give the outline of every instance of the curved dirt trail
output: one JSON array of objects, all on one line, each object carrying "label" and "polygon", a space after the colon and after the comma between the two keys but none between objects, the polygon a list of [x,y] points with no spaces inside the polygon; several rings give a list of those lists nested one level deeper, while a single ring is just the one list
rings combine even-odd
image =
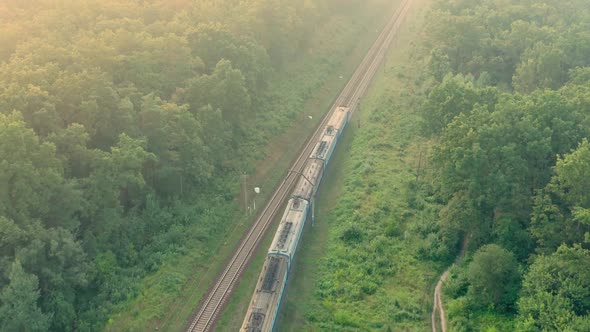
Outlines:
[{"label": "curved dirt trail", "polygon": [[443,282],[446,280],[449,274],[449,269],[447,269],[441,276],[435,288],[434,297],[434,302],[433,309],[431,317],[432,325],[432,331],[437,332],[437,313],[440,318],[440,324],[442,332],[447,332],[446,325],[446,321],[444,309],[441,297],[441,291]]},{"label": "curved dirt trail", "polygon": [[[435,288],[434,297],[433,308],[431,316],[432,332],[438,332],[437,326],[440,325],[441,332],[447,332],[447,327],[445,313],[441,293],[443,283],[445,282],[449,275],[451,267],[461,262],[464,256],[468,246],[469,241],[469,237],[465,237],[462,246],[460,253],[457,258],[454,264],[449,267],[440,277]],[[440,318],[437,320],[437,316]]]}]

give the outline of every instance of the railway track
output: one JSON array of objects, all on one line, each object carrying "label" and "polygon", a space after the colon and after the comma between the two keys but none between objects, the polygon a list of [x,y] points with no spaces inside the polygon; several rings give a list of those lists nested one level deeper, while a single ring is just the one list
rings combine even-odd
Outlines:
[{"label": "railway track", "polygon": [[203,332],[212,330],[218,317],[237,283],[239,278],[253,256],[264,235],[294,186],[297,176],[302,170],[306,161],[328,120],[338,106],[348,106],[353,113],[360,98],[365,92],[376,73],[402,21],[410,7],[412,0],[404,0],[369,50],[367,54],[330,109],[304,147],[282,182],[275,191],[264,208],[257,216],[256,220],[240,242],[231,258],[201,301],[198,309],[187,325],[186,331],[193,332]]}]

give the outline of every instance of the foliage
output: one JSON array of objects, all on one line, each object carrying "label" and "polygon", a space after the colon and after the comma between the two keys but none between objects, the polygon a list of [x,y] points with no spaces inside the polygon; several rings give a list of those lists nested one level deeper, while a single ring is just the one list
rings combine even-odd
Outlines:
[{"label": "foliage", "polygon": [[590,283],[590,253],[578,245],[570,248],[564,245],[559,247],[557,251],[548,256],[541,256],[536,259],[525,276],[521,298],[519,302],[519,331],[584,331],[590,327]]},{"label": "foliage", "polygon": [[[538,88],[548,88],[557,89],[568,81],[568,71],[577,67],[588,66],[589,55],[587,22],[588,12],[583,0],[569,0],[565,2],[552,0],[537,1],[533,0],[521,0],[508,3],[496,0],[484,1],[438,1],[429,15],[425,42],[432,50],[432,69],[450,67],[452,73],[459,74],[472,75],[477,78],[483,74],[488,75],[492,84],[507,88],[513,86],[518,92],[529,93]],[[439,80],[446,74],[435,70],[432,75]]]},{"label": "foliage", "polygon": [[35,275],[27,274],[23,269],[19,261],[13,262],[8,276],[10,281],[9,285],[4,289],[0,295],[0,299],[3,303],[0,307],[0,327],[5,331],[44,331],[48,328],[51,316],[42,313],[36,302],[38,301],[39,296],[38,281]]},{"label": "foliage", "polygon": [[423,106],[422,112],[427,120],[427,131],[434,133],[440,133],[452,120],[452,119],[460,114],[468,114],[478,105],[492,111],[497,101],[498,95],[497,90],[493,88],[476,88],[469,79],[461,75],[455,76],[446,76],[443,80],[440,85],[435,86],[430,92]]},{"label": "foliage", "polygon": [[497,245],[493,244],[489,244],[481,247],[473,256],[473,260],[469,265],[467,273],[469,285],[468,294],[469,303],[475,307],[489,307],[504,310],[509,309],[514,303],[517,297],[520,275],[518,264],[512,253]]},{"label": "foliage", "polygon": [[[499,315],[510,319],[518,314],[514,304],[519,286],[518,261],[525,264],[535,261],[526,275],[519,305],[519,328],[528,331],[587,331],[586,308],[576,309],[574,316],[565,296],[557,296],[560,291],[568,292],[565,284],[545,293],[542,284],[548,280],[550,272],[540,272],[540,266],[558,265],[565,271],[571,270],[571,287],[579,287],[587,263],[568,259],[563,243],[577,246],[570,250],[584,256],[589,222],[587,209],[588,153],[588,86],[587,72],[589,55],[587,26],[590,10],[579,0],[561,2],[520,0],[509,3],[493,0],[485,1],[438,1],[428,15],[423,54],[425,61],[427,95],[422,107],[426,134],[439,138],[432,157],[435,188],[433,196],[445,205],[439,212],[439,228],[431,238],[442,239],[443,249],[437,248],[436,253],[445,257],[452,256],[462,239],[469,238],[471,247],[477,250],[468,268],[454,271],[449,312],[453,326],[459,330],[480,330],[486,328],[485,317]],[[551,256],[534,257],[538,253]]]},{"label": "foliage", "polygon": [[590,229],[590,220],[588,214],[590,203],[586,184],[590,178],[590,145],[585,138],[575,150],[563,157],[558,158],[557,163],[554,168],[555,174],[545,188],[539,191],[535,197],[535,204],[532,216],[531,232],[539,245],[539,251],[546,252],[552,252],[563,243],[571,244],[585,242],[585,235]]}]

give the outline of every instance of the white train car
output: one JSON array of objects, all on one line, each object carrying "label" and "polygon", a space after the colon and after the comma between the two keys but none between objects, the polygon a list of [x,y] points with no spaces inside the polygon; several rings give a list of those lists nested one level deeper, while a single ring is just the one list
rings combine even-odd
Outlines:
[{"label": "white train car", "polygon": [[348,107],[338,107],[328,122],[319,141],[315,146],[310,155],[300,178],[295,187],[292,197],[297,197],[310,200],[317,190],[322,179],[327,165],[340,138],[341,134],[349,119],[350,113]]},{"label": "white train car", "polygon": [[240,330],[246,332],[272,331],[284,292],[289,271],[306,222],[309,208],[308,201],[298,198],[293,198],[289,201],[271,245],[253,295],[246,318]]},{"label": "white train car", "polygon": [[284,214],[267,255],[282,256],[287,257],[292,264],[298,244],[306,222],[309,209],[309,201],[299,198],[293,198],[288,201],[287,209]]},{"label": "white train car", "polygon": [[345,107],[338,107],[328,122],[325,129],[322,137],[315,150],[313,150],[317,153],[309,158],[314,158],[321,159],[325,161],[324,167],[326,167],[331,158],[333,152],[341,136],[343,130],[349,120],[350,115],[349,108]]},{"label": "white train car", "polygon": [[320,139],[309,157],[303,170],[295,186],[269,250],[241,329],[242,332],[269,332],[274,330],[276,320],[285,289],[290,269],[310,211],[313,198],[318,188],[327,165],[340,138],[342,131],[348,122],[350,114],[349,109],[345,107],[338,107],[329,120]]},{"label": "white train car", "polygon": [[322,178],[324,170],[324,160],[320,159],[308,159],[305,167],[300,175],[300,177],[296,184],[293,192],[291,197],[297,197],[309,201],[315,193]]},{"label": "white train car", "polygon": [[253,295],[244,321],[240,331],[245,332],[267,332],[273,330],[287,280],[289,268],[289,258],[284,256],[276,256],[267,256]]}]

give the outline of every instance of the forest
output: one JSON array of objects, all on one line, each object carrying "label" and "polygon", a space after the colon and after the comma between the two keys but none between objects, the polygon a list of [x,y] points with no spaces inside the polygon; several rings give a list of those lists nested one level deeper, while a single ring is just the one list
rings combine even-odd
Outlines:
[{"label": "forest", "polygon": [[429,64],[434,83],[423,105],[426,132],[438,137],[432,158],[437,179],[432,189],[441,205],[438,235],[432,245],[432,254],[444,258],[453,254],[466,237],[474,253],[469,263],[455,273],[447,293],[453,300],[449,314],[456,331],[481,330],[476,317],[487,314],[506,317],[507,324],[498,330],[539,331],[590,331],[590,251],[590,198],[587,183],[590,179],[590,27],[590,9],[584,1],[458,1],[436,3],[428,29],[433,32],[426,41],[431,49]]},{"label": "forest", "polygon": [[[443,286],[443,297],[450,331],[511,331],[530,332],[553,331],[590,331],[590,40],[590,8],[584,0],[435,0],[418,2],[417,6],[428,6],[420,27],[398,45],[410,45],[405,56],[393,55],[361,115],[363,128],[356,130],[343,165],[345,170],[333,211],[328,214],[328,243],[309,296],[301,302],[306,306],[303,326],[308,330],[370,331],[429,331],[433,289],[441,273],[451,265],[450,276]],[[453,265],[462,248],[466,249],[466,258]]]},{"label": "forest", "polygon": [[[309,46],[309,38],[330,14],[362,12],[363,0],[273,0],[223,1],[42,0],[4,0],[0,5],[0,331],[94,331],[104,329],[113,311],[141,294],[140,281],[160,268],[173,255],[187,255],[187,240],[200,250],[192,254],[206,258],[234,212],[240,174],[251,171],[255,161],[264,155],[263,146],[299,112],[293,105],[302,104],[304,96],[290,96],[297,101],[286,106],[269,83]],[[323,60],[324,67],[335,66],[328,58]],[[171,280],[171,290],[183,280]],[[195,225],[198,233],[186,234]],[[319,82],[310,77],[310,86]]]}]

